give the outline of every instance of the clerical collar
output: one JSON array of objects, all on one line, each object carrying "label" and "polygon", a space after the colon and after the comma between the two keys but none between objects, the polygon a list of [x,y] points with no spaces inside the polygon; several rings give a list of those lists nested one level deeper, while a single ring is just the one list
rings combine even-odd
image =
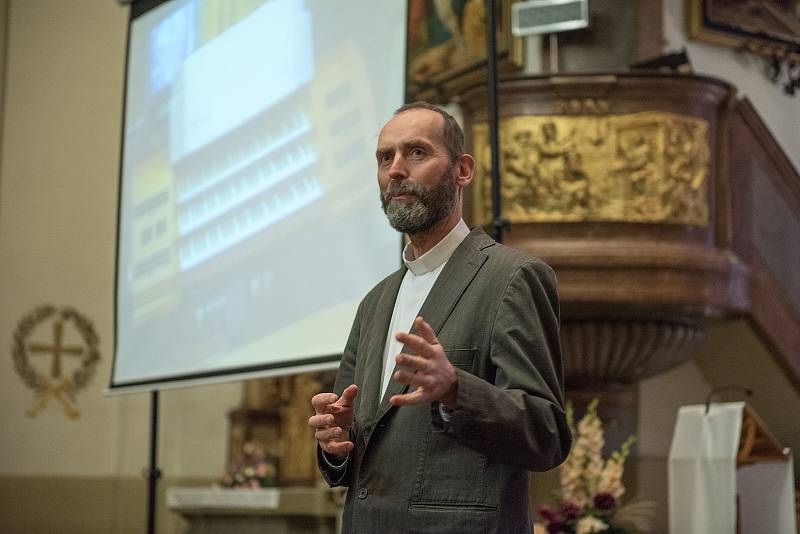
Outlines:
[{"label": "clerical collar", "polygon": [[436,269],[446,262],[455,250],[470,232],[468,227],[462,218],[457,225],[441,240],[419,258],[413,259],[413,249],[411,243],[406,244],[403,254],[403,259],[406,266],[413,274],[418,276],[432,271]]}]

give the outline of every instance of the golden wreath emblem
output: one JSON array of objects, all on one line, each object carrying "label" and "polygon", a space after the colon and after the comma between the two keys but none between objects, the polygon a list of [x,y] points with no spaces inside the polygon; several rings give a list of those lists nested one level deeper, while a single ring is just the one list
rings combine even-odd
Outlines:
[{"label": "golden wreath emblem", "polygon": [[[51,399],[59,401],[63,408],[65,416],[70,419],[76,419],[81,415],[76,406],[76,393],[86,387],[93,374],[100,358],[98,348],[99,339],[91,322],[71,307],[58,308],[52,305],[40,305],[20,320],[14,333],[12,354],[16,372],[27,386],[35,391],[34,405],[25,412],[31,417],[38,415],[48,404]],[[38,335],[43,329],[37,327],[48,322],[52,324],[51,342],[45,343],[29,340],[36,329]],[[62,359],[66,357],[79,358],[79,364],[69,376],[62,376]],[[49,375],[42,372],[32,363],[31,358],[41,359],[51,356]],[[81,339],[81,343],[65,343],[65,330],[76,330]]]}]

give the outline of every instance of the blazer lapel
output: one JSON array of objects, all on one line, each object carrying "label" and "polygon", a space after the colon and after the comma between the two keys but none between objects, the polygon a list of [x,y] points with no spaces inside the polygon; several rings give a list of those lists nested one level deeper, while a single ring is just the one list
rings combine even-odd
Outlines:
[{"label": "blazer lapel", "polygon": [[[488,256],[481,250],[496,243],[479,227],[471,232],[453,253],[437,279],[421,308],[419,313],[432,328],[437,335],[461,296]],[[378,408],[376,422],[392,407],[388,402],[393,395],[405,393],[409,387],[391,379],[384,395]],[[385,342],[388,328],[384,332],[383,342]],[[390,309],[387,325],[392,318]],[[396,364],[391,376],[398,370]],[[407,352],[405,345],[401,352]],[[416,333],[413,327],[411,332]]]},{"label": "blazer lapel", "polygon": [[370,327],[360,335],[367,338],[366,352],[366,360],[362,390],[359,394],[360,399],[358,412],[366,415],[364,420],[368,421],[372,420],[378,403],[383,369],[383,359],[388,331],[398,292],[407,268],[404,266],[388,278],[375,308],[374,315],[367,323]]}]

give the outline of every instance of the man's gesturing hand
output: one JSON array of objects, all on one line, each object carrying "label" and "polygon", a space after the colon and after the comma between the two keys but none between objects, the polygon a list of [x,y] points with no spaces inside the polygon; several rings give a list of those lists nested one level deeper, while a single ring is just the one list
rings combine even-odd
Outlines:
[{"label": "man's gesturing hand", "polygon": [[437,400],[449,407],[454,407],[456,403],[457,389],[457,378],[455,369],[449,361],[432,328],[422,317],[418,316],[415,320],[414,324],[419,335],[407,333],[399,333],[395,336],[397,340],[415,351],[416,355],[401,353],[395,359],[398,365],[405,369],[395,372],[394,378],[404,384],[416,386],[415,390],[406,394],[392,396],[390,402],[394,405],[404,405],[415,404]]},{"label": "man's gesturing hand", "polygon": [[314,396],[311,401],[316,413],[308,422],[310,426],[316,430],[315,437],[323,450],[327,453],[336,456],[343,456],[353,449],[354,445],[349,439],[349,431],[353,421],[354,413],[354,400],[358,392],[358,388],[355,384],[351,384],[342,393],[340,398],[334,393],[321,393]]}]

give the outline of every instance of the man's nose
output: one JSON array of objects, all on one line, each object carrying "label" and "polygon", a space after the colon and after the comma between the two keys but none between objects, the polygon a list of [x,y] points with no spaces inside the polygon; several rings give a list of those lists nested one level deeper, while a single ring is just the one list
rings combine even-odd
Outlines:
[{"label": "man's nose", "polygon": [[399,154],[395,154],[394,158],[389,168],[388,173],[389,178],[394,179],[400,180],[404,179],[408,177],[408,172],[406,168],[406,163],[402,155],[398,153]]}]

